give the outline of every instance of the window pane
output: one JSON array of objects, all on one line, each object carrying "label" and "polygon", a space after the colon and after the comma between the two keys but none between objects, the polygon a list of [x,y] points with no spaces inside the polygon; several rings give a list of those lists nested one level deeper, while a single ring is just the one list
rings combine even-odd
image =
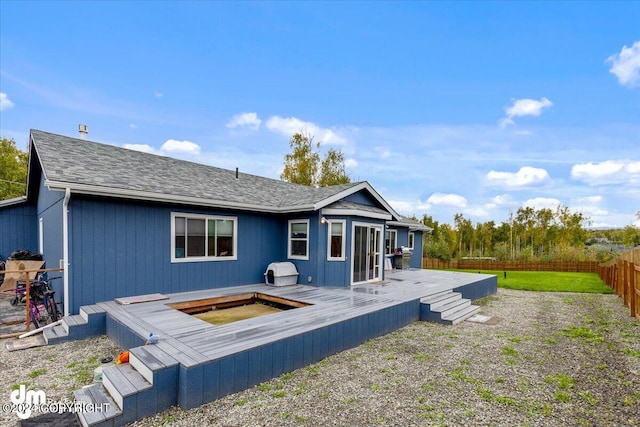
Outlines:
[{"label": "window pane", "polygon": [[307,224],[308,223],[305,222],[301,223],[291,223],[291,237],[294,238],[306,238],[307,236]]},{"label": "window pane", "polygon": [[342,253],[342,237],[341,235],[339,236],[332,236],[331,239],[331,252],[330,256],[333,258],[340,258],[343,256]]},{"label": "window pane", "polygon": [[207,256],[215,256],[216,250],[216,220],[208,220],[207,223]]},{"label": "window pane", "polygon": [[205,256],[205,221],[202,219],[187,219],[187,256]]},{"label": "window pane", "polygon": [[234,256],[233,249],[233,237],[231,236],[228,237],[224,236],[218,236],[217,243],[217,251],[216,256],[223,256],[221,257],[229,256]]},{"label": "window pane", "polygon": [[330,257],[335,258],[340,258],[344,255],[342,254],[343,232],[343,223],[331,223],[331,229],[330,252]]},{"label": "window pane", "polygon": [[233,221],[231,220],[218,220],[216,221],[217,227],[217,235],[220,236],[233,236]]},{"label": "window pane", "polygon": [[175,258],[185,258],[185,217],[175,217],[175,222],[174,227],[175,233],[174,237],[175,249]]},{"label": "window pane", "polygon": [[300,256],[305,256],[307,255],[306,250],[306,240],[292,240],[291,243],[291,255]]},{"label": "window pane", "polygon": [[233,248],[233,238],[234,222],[231,220],[216,220],[217,231],[216,256],[233,256],[234,253]]}]

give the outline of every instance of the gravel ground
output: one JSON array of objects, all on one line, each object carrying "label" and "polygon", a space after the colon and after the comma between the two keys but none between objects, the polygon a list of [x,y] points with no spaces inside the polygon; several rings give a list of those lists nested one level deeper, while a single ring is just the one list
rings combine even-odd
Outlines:
[{"label": "gravel ground", "polygon": [[[284,425],[335,426],[391,425],[404,426],[608,426],[640,426],[640,322],[629,317],[628,310],[616,295],[524,292],[500,289],[497,294],[482,301],[482,314],[493,316],[493,321],[485,324],[466,322],[453,326],[418,322],[312,365],[189,411],[173,408],[155,416],[135,422],[135,426],[175,425],[180,426],[280,426]],[[116,355],[120,350],[104,337],[8,353],[3,344],[0,353],[0,389],[7,399],[12,385],[23,383],[34,389],[41,388],[54,400],[70,398],[70,391],[91,382],[91,372],[103,356]],[[15,423],[15,416],[3,414],[0,425]]]}]

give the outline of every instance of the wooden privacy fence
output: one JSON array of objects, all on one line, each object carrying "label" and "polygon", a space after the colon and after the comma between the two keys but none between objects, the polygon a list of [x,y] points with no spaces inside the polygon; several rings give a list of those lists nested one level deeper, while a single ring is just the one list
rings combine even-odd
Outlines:
[{"label": "wooden privacy fence", "polygon": [[640,320],[640,249],[635,249],[622,254],[616,259],[598,266],[598,273],[601,279],[617,293],[623,300],[625,305],[629,307],[630,315]]},{"label": "wooden privacy fence", "polygon": [[556,261],[495,261],[488,259],[476,260],[468,259],[444,261],[437,259],[423,258],[423,268],[430,269],[457,269],[480,270],[517,271],[546,271],[569,272],[580,272],[593,273],[598,272],[598,262]]}]

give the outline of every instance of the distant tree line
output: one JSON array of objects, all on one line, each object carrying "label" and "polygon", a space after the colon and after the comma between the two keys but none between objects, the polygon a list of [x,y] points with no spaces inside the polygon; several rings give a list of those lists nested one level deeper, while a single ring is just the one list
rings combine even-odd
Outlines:
[{"label": "distant tree line", "polygon": [[[424,253],[426,257],[444,260],[466,257],[493,257],[499,260],[545,261],[606,261],[615,257],[617,252],[612,249],[612,244],[628,247],[640,246],[640,228],[629,225],[623,229],[609,230],[588,230],[584,227],[590,225],[590,219],[582,213],[571,212],[567,207],[558,206],[555,210],[547,208],[537,209],[530,207],[521,207],[505,221],[498,225],[493,221],[474,223],[461,213],[455,214],[453,225],[440,223],[427,214],[423,216],[422,223],[432,228],[433,232],[424,234]],[[636,214],[640,220],[640,211]]]}]

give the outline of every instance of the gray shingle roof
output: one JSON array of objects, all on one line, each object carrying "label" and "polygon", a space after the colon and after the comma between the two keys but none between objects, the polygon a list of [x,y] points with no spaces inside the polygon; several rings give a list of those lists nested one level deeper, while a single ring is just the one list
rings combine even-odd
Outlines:
[{"label": "gray shingle roof", "polygon": [[402,215],[398,215],[398,220],[389,222],[390,225],[394,225],[403,227],[407,227],[411,230],[417,230],[429,232],[433,229],[415,220]]},{"label": "gray shingle roof", "polygon": [[343,200],[340,200],[329,205],[324,208],[327,209],[341,211],[360,211],[372,214],[385,215],[389,215],[389,212],[385,210],[378,207],[360,204]]},{"label": "gray shingle roof", "polygon": [[319,188],[309,187],[243,173],[236,179],[234,171],[122,148],[35,130],[31,130],[31,139],[43,169],[46,185],[55,189],[70,188],[75,192],[164,201],[170,201],[253,210],[277,212],[289,212],[316,209],[365,188],[375,193],[368,183],[362,182]]}]

